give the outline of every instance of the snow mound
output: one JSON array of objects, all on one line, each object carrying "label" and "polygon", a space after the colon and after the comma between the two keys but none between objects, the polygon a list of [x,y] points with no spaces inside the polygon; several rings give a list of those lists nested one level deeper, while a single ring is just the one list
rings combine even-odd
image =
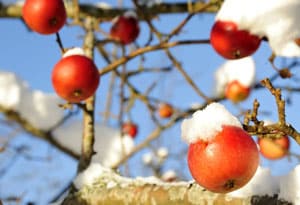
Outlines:
[{"label": "snow mound", "polygon": [[75,178],[73,182],[76,188],[79,189],[80,189],[85,186],[91,186],[97,178],[104,174],[102,173],[108,172],[106,173],[112,172],[111,170],[102,166],[101,164],[97,163],[91,163],[88,168],[83,171],[84,172],[79,173],[77,177]]},{"label": "snow mound", "polygon": [[259,195],[261,196],[266,195],[272,196],[277,193],[278,193],[279,190],[278,181],[275,177],[271,175],[271,172],[269,168],[266,168],[259,166],[255,174],[249,182],[243,187],[235,191],[229,193],[228,195],[232,197],[243,198],[252,197],[250,196]]},{"label": "snow mound", "polygon": [[[133,139],[129,136],[125,134],[122,138],[118,129],[115,129],[102,124],[95,124],[95,140],[94,149],[96,153],[93,157],[91,161],[101,163],[105,167],[111,167],[121,160],[123,156],[131,151],[134,147],[134,143]],[[68,147],[79,155],[81,152],[82,130],[83,128],[82,122],[78,120],[72,120],[57,128],[53,133],[55,139],[59,142]]]},{"label": "snow mound", "polygon": [[214,137],[218,133],[222,131],[222,126],[227,125],[236,126],[242,128],[242,126],[238,119],[229,112],[224,106],[219,103],[210,103],[205,109],[196,111],[192,116],[192,118],[183,120],[181,127],[181,135],[183,140],[189,144],[195,142],[199,140],[207,141]]},{"label": "snow mound", "polygon": [[240,30],[248,30],[252,34],[262,37],[267,37],[270,46],[277,56],[291,57],[300,56],[300,48],[294,40],[300,38],[300,31],[299,27],[300,21],[300,0],[273,0],[271,4],[269,0],[226,0],[217,14],[216,20],[229,21],[236,22]]},{"label": "snow mound", "polygon": [[58,104],[62,103],[61,99],[53,93],[45,93],[41,91],[37,90],[32,90],[28,87],[27,83],[18,77],[13,72],[0,71],[0,105],[7,109],[13,110],[19,113],[21,117],[22,117],[30,123],[35,127],[41,129],[48,130],[54,126],[64,117],[64,113],[63,109],[59,108]]},{"label": "snow mound", "polygon": [[280,181],[279,184],[280,188],[280,192],[278,197],[293,203],[293,204],[298,205],[300,204],[300,165],[298,165],[288,174],[284,176],[280,177]]},{"label": "snow mound", "polygon": [[217,69],[215,73],[215,81],[214,94],[217,96],[223,96],[225,91],[226,85],[231,82],[235,80],[239,81],[240,83],[246,87],[251,87],[254,85],[255,81],[256,73],[256,69],[255,62],[252,57],[247,57],[236,60],[228,60]]}]

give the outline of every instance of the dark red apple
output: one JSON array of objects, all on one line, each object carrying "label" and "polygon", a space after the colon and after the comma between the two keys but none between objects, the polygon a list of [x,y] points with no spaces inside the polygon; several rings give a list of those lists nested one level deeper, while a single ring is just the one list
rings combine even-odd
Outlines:
[{"label": "dark red apple", "polygon": [[222,56],[227,59],[237,59],[252,55],[259,47],[261,42],[261,38],[255,35],[253,35],[246,30],[240,30],[236,23],[228,21],[223,21],[217,20],[214,24],[211,30],[210,37],[210,42],[213,47],[216,51],[218,53]]}]

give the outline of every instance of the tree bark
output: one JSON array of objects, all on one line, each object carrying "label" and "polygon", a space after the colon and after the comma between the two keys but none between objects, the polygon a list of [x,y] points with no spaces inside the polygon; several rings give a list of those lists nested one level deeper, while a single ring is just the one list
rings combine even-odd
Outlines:
[{"label": "tree bark", "polygon": [[219,194],[208,191],[194,182],[172,182],[168,183],[157,180],[150,180],[146,178],[141,178],[131,179],[120,176],[111,172],[103,172],[99,178],[94,181],[92,185],[88,186],[88,185],[83,186],[80,190],[68,195],[66,199],[63,201],[62,205],[245,205],[249,204],[260,205],[291,205],[291,203],[285,201],[279,200],[277,195],[271,196],[256,196],[240,198],[235,198],[225,194]]}]

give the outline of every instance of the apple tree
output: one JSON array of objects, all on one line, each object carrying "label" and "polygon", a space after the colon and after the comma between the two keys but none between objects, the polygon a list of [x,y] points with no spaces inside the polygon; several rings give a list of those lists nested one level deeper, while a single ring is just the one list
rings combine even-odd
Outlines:
[{"label": "apple tree", "polygon": [[[119,1],[37,0],[13,1],[0,1],[0,22],[9,20],[22,31],[13,34],[18,39],[11,39],[9,29],[0,32],[7,39],[16,42],[12,45],[15,50],[27,49],[23,56],[15,55],[14,60],[18,67],[22,65],[17,59],[26,58],[26,65],[33,67],[42,66],[40,75],[27,69],[31,81],[39,79],[35,87],[18,77],[18,71],[0,70],[0,108],[1,114],[0,159],[4,159],[0,167],[0,203],[38,204],[42,203],[65,204],[275,204],[299,204],[299,156],[296,150],[300,141],[297,112],[299,67],[300,45],[299,13],[300,3],[296,0],[278,0],[271,2],[264,0],[206,0],[184,1],[138,0]],[[32,188],[23,183],[20,194],[17,190],[4,195],[4,183],[9,174],[24,172],[12,165],[20,155],[25,160],[40,160],[47,164],[48,157],[32,157],[33,153],[42,151],[33,147],[28,147],[28,142],[22,142],[24,133],[29,137],[29,144],[37,139],[51,150],[56,150],[59,154],[47,154],[50,158],[65,155],[64,159],[55,159],[58,168],[54,171],[67,173],[68,177],[60,178],[60,184],[54,187],[46,200],[36,200],[38,189],[33,192],[35,196],[23,196]],[[270,173],[283,168],[273,166],[285,166],[287,170],[279,177]],[[42,82],[49,86],[50,94],[42,90]],[[36,41],[42,41],[42,46],[35,52]],[[46,167],[41,176],[49,176]],[[14,186],[19,183],[11,180],[9,184]],[[22,42],[21,36],[28,40]]]}]

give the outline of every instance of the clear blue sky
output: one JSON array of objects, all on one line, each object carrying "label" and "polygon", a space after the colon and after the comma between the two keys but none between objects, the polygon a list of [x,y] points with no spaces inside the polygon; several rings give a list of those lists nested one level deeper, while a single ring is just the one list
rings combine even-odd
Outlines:
[{"label": "clear blue sky", "polygon": [[[0,19],[0,26],[1,35],[0,42],[1,47],[0,54],[0,70],[4,70],[14,72],[23,79],[28,82],[31,88],[53,93],[50,77],[52,69],[60,57],[59,49],[55,40],[55,35],[44,36],[28,31],[21,20],[13,19]],[[44,179],[50,177],[56,177],[60,187],[64,186],[63,179],[67,183],[74,175],[75,163],[50,148],[51,154],[54,158],[50,165],[44,162],[36,161],[28,161],[21,159],[13,165],[15,171],[5,176],[0,176],[0,198],[17,191],[25,194],[25,200],[33,198],[41,203],[45,201],[33,186],[27,187],[28,183],[20,187],[21,179],[16,178],[21,172],[42,174],[36,174],[34,183],[37,189]],[[208,94],[212,92],[213,78],[213,73],[225,60],[217,55],[209,45],[197,45],[186,47],[178,47],[171,50],[181,62],[183,66],[201,89]],[[173,103],[180,108],[186,108],[193,103],[202,101],[191,88],[186,86],[185,81],[175,68],[171,73],[167,74],[144,75],[140,77],[132,78],[132,82],[142,90],[152,83],[153,79],[157,79],[159,83],[153,94]],[[182,34],[174,39],[208,39],[210,28],[214,20],[214,15],[196,15],[183,30]],[[261,111],[275,112],[275,115],[265,116],[260,117],[276,121],[276,109],[274,100],[268,91],[262,89],[253,93],[248,100],[239,106],[243,108],[251,108],[251,104],[256,97],[261,103]],[[268,62],[268,58],[271,52],[264,42],[258,52],[254,55],[257,65],[257,79],[259,80],[274,73]],[[49,150],[48,145],[25,135],[21,135],[13,142],[17,145],[23,144],[30,145],[29,154],[35,156],[48,156]],[[144,115],[145,108],[138,102],[133,113],[133,119],[139,123],[140,127],[137,143],[141,142],[148,133],[155,127]],[[85,33],[79,28],[71,28],[66,26],[60,31],[64,47],[81,46],[82,42],[81,36]],[[173,128],[165,132],[160,140],[166,146],[170,148],[183,149],[187,146],[180,140],[180,123]],[[165,15],[153,21],[162,32],[168,32],[184,19],[185,15]],[[277,175],[287,173],[297,162],[294,157],[290,161],[286,159],[273,162],[262,159],[263,164],[272,168],[272,172]],[[292,104],[287,107],[287,120],[300,130],[299,111],[298,101],[300,100],[298,94],[293,94],[292,99]],[[145,67],[155,67],[171,65],[161,51],[146,55]],[[97,94],[97,100],[98,112],[103,111],[108,83],[108,76],[104,76],[101,80],[101,84]],[[132,176],[141,175],[148,173],[141,169],[141,162],[140,155],[134,157],[130,163]],[[141,21],[141,34],[137,42],[142,45],[147,41],[148,31],[146,24]],[[172,159],[166,166],[179,170],[183,166]],[[294,80],[277,80],[276,84],[298,85]],[[238,113],[238,109],[229,102],[224,102],[225,106],[229,108],[233,113]],[[96,55],[96,62],[99,68],[105,67],[105,62]],[[0,156],[0,174],[8,159]],[[292,141],[292,152],[299,153],[299,147]],[[133,60],[127,66],[136,68],[138,60]],[[11,179],[11,188],[2,186],[1,183],[6,182]],[[105,23],[103,29],[108,31],[110,24]],[[52,167],[51,174],[46,170]],[[296,69],[292,72],[299,75]],[[65,162],[59,166],[60,160]],[[289,95],[284,91],[284,96]],[[109,3],[117,1],[105,1]],[[97,120],[101,120],[100,115]],[[276,63],[281,64],[280,60]]]}]

